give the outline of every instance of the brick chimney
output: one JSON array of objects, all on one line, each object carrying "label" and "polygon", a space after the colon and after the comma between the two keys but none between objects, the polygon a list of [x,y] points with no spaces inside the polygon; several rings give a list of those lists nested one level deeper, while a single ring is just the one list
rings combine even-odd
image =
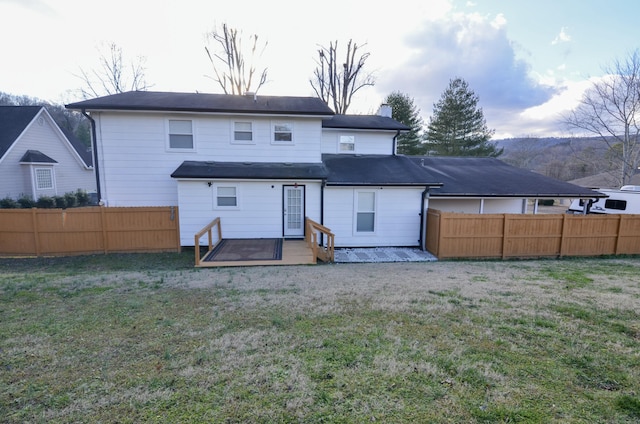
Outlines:
[{"label": "brick chimney", "polygon": [[384,117],[387,117],[391,118],[392,116],[392,107],[388,104],[381,104],[378,110],[377,115]]}]

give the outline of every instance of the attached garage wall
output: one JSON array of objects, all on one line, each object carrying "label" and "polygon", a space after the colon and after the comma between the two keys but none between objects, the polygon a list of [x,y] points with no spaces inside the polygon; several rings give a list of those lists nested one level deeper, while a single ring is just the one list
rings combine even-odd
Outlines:
[{"label": "attached garage wall", "polygon": [[[430,197],[429,204],[431,208],[439,210],[443,212],[469,213],[476,214],[481,213],[481,199],[467,199],[461,198],[457,199]],[[482,206],[482,213],[522,213],[522,198],[511,198],[491,199],[484,199],[484,203]]]},{"label": "attached garage wall", "polygon": [[[371,247],[394,246],[419,246],[420,228],[420,210],[423,188],[355,187],[325,187],[325,198],[324,223],[335,235],[335,247]],[[355,213],[357,191],[365,191],[370,190],[375,192],[376,198],[375,228],[373,233],[356,233],[356,220]]]}]

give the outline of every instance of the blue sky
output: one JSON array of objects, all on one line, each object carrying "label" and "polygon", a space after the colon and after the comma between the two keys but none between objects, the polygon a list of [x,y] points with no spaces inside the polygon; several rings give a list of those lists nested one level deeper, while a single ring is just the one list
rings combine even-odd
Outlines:
[{"label": "blue sky", "polygon": [[97,68],[99,44],[115,41],[129,58],[145,56],[147,81],[158,91],[221,92],[210,78],[211,68],[204,51],[206,33],[222,22],[269,42],[258,66],[267,66],[269,81],[259,93],[278,95],[314,95],[310,85],[318,46],[337,40],[343,45],[351,38],[371,54],[366,64],[376,77],[376,86],[359,92],[349,112],[373,113],[387,94],[397,90],[412,97],[426,124],[436,102],[452,77],[463,77],[478,95],[489,127],[496,130],[495,138],[514,136],[568,136],[558,117],[574,107],[584,89],[603,74],[603,67],[640,47],[640,29],[635,21],[640,14],[640,2],[588,0],[474,0],[396,0],[379,3],[360,0],[328,0],[312,3],[290,0],[220,2],[196,0],[111,0],[107,2],[88,2],[81,0],[0,0],[1,40],[0,91],[60,102],[78,100],[75,93],[82,83],[77,76],[80,69]]}]

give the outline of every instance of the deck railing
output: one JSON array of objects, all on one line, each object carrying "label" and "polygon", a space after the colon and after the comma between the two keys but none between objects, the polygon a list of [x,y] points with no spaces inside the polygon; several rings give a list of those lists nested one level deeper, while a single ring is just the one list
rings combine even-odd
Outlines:
[{"label": "deck railing", "polygon": [[[323,261],[324,262],[334,262],[334,241],[335,237],[330,229],[308,218],[305,219],[307,229],[305,239],[308,246],[312,249],[314,257]],[[319,242],[319,235],[326,239],[324,245]]]},{"label": "deck railing", "polygon": [[[220,218],[217,217],[207,225],[194,236],[195,240],[194,248],[195,254],[195,266],[199,266],[201,262],[217,245],[222,239],[222,234],[220,222]],[[208,237],[208,250],[204,255],[200,256],[200,239],[206,233]],[[217,239],[214,244],[213,235],[213,228],[217,226]]]}]

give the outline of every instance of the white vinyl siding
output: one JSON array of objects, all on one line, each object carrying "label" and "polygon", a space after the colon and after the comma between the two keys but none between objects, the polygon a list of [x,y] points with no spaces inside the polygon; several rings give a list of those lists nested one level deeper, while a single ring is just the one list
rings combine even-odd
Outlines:
[{"label": "white vinyl siding", "polygon": [[379,187],[369,190],[375,192],[376,201],[375,220],[375,233],[356,231],[357,220],[355,216],[357,212],[356,206],[357,192],[365,190],[352,187],[335,187],[327,186],[325,190],[324,205],[325,203],[324,225],[329,228],[335,235],[335,247],[371,247],[394,246],[419,246],[420,220],[420,207],[424,188],[388,187]]},{"label": "white vinyl siding", "polygon": [[[184,161],[257,162],[321,163],[320,147],[322,134],[321,129],[321,119],[316,117],[304,117],[287,120],[293,123],[295,132],[295,144],[279,145],[272,144],[272,119],[268,117],[253,117],[249,119],[239,116],[214,116],[185,114],[102,112],[95,115],[98,139],[98,152],[102,196],[107,206],[165,206],[178,205],[177,180],[170,176]],[[168,150],[164,141],[167,136],[168,119],[175,120],[192,120],[195,150]],[[233,143],[234,122],[252,121],[253,144]],[[206,202],[210,212],[213,205],[212,194],[208,194]],[[247,195],[243,190],[239,202],[243,209]]]},{"label": "white vinyl siding", "polygon": [[[379,131],[359,130],[329,129],[323,129],[322,136],[322,145],[321,147],[322,153],[331,154],[346,154],[350,153],[361,154],[374,154],[389,155],[393,154],[393,141],[396,131]],[[353,137],[353,151],[345,150],[349,148],[341,142],[344,137]]]},{"label": "white vinyl siding", "polygon": [[178,120],[170,119],[168,122],[168,146],[170,150],[194,150],[193,122],[190,120]]},{"label": "white vinyl siding", "polygon": [[[181,245],[186,246],[193,246],[195,234],[212,221],[213,217],[220,217],[223,235],[224,238],[278,238],[283,236],[283,186],[291,185],[291,181],[232,181],[215,183],[224,186],[234,186],[238,188],[240,208],[235,210],[223,208],[212,212],[211,207],[211,202],[204,199],[211,199],[213,187],[209,187],[205,181],[177,180],[178,194]],[[320,222],[320,200],[321,182],[301,181],[305,186],[305,215],[316,222]],[[200,243],[207,243],[207,237],[203,236]]]}]

